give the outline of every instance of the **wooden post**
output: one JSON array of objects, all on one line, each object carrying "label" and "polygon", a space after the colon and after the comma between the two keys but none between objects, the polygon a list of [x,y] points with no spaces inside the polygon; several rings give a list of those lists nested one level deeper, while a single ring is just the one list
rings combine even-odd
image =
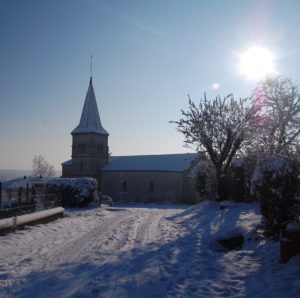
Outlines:
[{"label": "wooden post", "polygon": [[36,189],[34,185],[32,185],[31,188],[31,202],[34,202],[36,198]]},{"label": "wooden post", "polygon": [[45,209],[48,209],[48,185],[46,182],[45,189],[45,196],[43,200],[43,207],[41,208]]},{"label": "wooden post", "polygon": [[22,193],[23,189],[21,185],[18,189],[18,203],[20,204],[22,200]]},{"label": "wooden post", "polygon": [[0,209],[1,211],[2,199],[2,183],[0,180]]}]

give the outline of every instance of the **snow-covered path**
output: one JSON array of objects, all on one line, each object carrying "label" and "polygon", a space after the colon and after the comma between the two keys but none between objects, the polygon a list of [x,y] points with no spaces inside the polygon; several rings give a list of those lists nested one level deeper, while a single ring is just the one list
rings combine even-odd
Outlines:
[{"label": "snow-covered path", "polygon": [[[72,211],[65,217],[49,224],[30,227],[0,238],[0,297],[265,297],[299,297],[300,289],[299,279],[300,269],[300,257],[296,256],[287,264],[279,264],[279,243],[269,241],[252,233],[260,219],[258,204],[234,204],[222,210],[216,202],[204,202],[195,206],[163,204],[135,204],[119,205],[112,208],[100,208]],[[246,242],[242,249],[226,253],[214,250],[214,238],[236,228],[244,234]]]},{"label": "snow-covered path", "polygon": [[[155,254],[162,246],[172,240],[176,232],[171,222],[165,219],[185,210],[186,206],[160,205],[149,206],[135,205],[131,207],[124,206],[109,208],[99,208],[90,210],[70,212],[68,216],[50,224],[31,227],[25,229],[1,238],[0,251],[0,294],[9,296],[42,297],[52,296],[67,297],[71,296],[80,297],[96,296],[119,297],[129,296],[142,297],[151,293],[152,283],[146,286],[149,280],[156,278],[160,275],[159,255]],[[163,286],[161,293],[166,292]]]}]

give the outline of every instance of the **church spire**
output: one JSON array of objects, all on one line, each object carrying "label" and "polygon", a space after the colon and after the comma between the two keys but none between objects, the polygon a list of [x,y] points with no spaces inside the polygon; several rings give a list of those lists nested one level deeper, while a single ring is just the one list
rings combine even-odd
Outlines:
[{"label": "church spire", "polygon": [[84,104],[83,108],[79,125],[71,132],[71,134],[86,133],[92,132],[93,133],[97,133],[105,135],[108,135],[107,131],[103,128],[101,123],[99,114],[95,95],[92,82],[92,77],[91,75],[89,85]]}]

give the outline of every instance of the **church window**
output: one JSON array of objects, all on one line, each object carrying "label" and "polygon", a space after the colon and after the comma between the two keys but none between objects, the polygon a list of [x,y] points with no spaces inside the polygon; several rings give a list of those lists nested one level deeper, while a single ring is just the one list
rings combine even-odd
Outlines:
[{"label": "church window", "polygon": [[79,143],[78,148],[77,150],[79,154],[86,153],[85,150],[86,152],[86,145],[84,144],[80,144]]},{"label": "church window", "polygon": [[154,184],[151,180],[149,187],[149,191],[152,192],[154,191]]},{"label": "church window", "polygon": [[80,173],[83,173],[83,162],[81,160],[80,165]]},{"label": "church window", "polygon": [[122,187],[123,191],[126,191],[127,189],[127,185],[126,181],[123,181],[122,183]]}]

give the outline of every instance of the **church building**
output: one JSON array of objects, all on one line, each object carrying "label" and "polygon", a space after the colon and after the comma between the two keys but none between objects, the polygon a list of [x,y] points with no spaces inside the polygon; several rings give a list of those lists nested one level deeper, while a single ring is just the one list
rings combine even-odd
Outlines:
[{"label": "church building", "polygon": [[101,192],[110,196],[115,200],[138,201],[164,201],[166,200],[174,202],[197,202],[199,199],[195,188],[194,175],[190,174],[196,172],[193,170],[197,165],[198,156],[196,153],[178,154],[148,155],[124,156],[109,156],[109,152],[108,139],[109,135],[102,125],[99,114],[91,76],[79,124],[71,133],[72,137],[72,159],[62,163],[62,177],[95,177],[98,181]]}]

